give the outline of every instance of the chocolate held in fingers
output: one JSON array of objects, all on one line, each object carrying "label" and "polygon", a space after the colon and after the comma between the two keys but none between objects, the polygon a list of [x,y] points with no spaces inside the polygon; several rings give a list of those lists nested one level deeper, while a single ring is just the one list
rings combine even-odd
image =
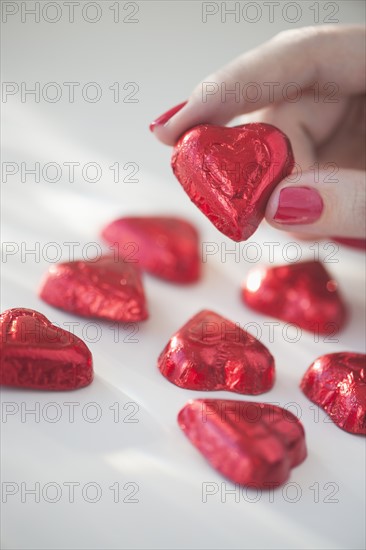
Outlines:
[{"label": "chocolate held in fingers", "polygon": [[262,123],[252,123],[231,128],[205,124],[194,127],[183,134],[175,146],[171,161],[173,172],[192,201],[221,232],[235,241],[245,241],[255,232],[264,216],[267,203],[273,190],[293,170],[294,160],[291,145],[286,135],[274,126]]}]

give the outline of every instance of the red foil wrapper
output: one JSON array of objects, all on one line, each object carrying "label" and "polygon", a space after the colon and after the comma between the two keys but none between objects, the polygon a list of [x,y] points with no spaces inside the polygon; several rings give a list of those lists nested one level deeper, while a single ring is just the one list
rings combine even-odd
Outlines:
[{"label": "red foil wrapper", "polygon": [[1,335],[1,354],[0,385],[44,390],[73,390],[89,385],[93,379],[92,355],[85,343],[78,337],[52,324],[45,316],[38,312],[30,309],[18,308],[5,311],[0,317]]},{"label": "red foil wrapper", "polygon": [[219,390],[226,390],[239,393],[256,395],[267,391],[273,386],[275,378],[275,369],[274,360],[267,348],[251,335],[232,322],[211,311],[204,310],[193,317],[179,330],[172,337],[158,358],[158,367],[163,375],[173,384],[186,389],[206,391]]},{"label": "red foil wrapper", "polygon": [[282,484],[289,478],[290,470],[302,462],[307,456],[304,430],[302,425],[292,413],[277,406],[270,404],[240,401],[205,399],[189,401],[178,414],[178,423],[184,433],[216,470],[233,482],[255,488],[269,489]]},{"label": "red foil wrapper", "polygon": [[366,354],[343,352],[325,355],[315,360],[306,372],[301,382],[301,389],[308,398],[326,411],[336,425],[346,431],[355,434],[366,434]]},{"label": "red foil wrapper", "polygon": [[354,248],[365,251],[366,249],[366,238],[362,239],[350,238],[332,237],[332,239],[336,242],[349,247]]},{"label": "red foil wrapper", "polygon": [[102,233],[102,237],[111,244],[115,245],[120,256],[126,258],[132,262],[137,262],[140,268],[162,279],[176,283],[191,283],[197,281],[200,276],[200,261],[198,232],[189,222],[179,218],[158,216],[160,217],[127,217],[116,220],[105,227]]},{"label": "red foil wrapper", "polygon": [[253,123],[234,127],[224,127],[205,124],[190,129],[180,138],[175,147],[172,158],[172,168],[175,175],[192,201],[209,219],[217,229],[235,241],[244,241],[254,233],[264,216],[267,202],[276,185],[292,172],[294,161],[291,145],[285,134],[273,126],[262,123]]},{"label": "red foil wrapper", "polygon": [[128,321],[132,322],[143,320],[148,317],[144,292],[139,271],[134,264],[109,256],[105,256],[93,261],[75,261],[57,264],[51,267],[42,284],[39,294],[42,299],[51,305],[78,315],[94,318],[110,319],[116,321]]},{"label": "red foil wrapper", "polygon": [[306,330],[319,334],[333,335],[344,326],[347,315],[346,307],[337,289],[338,285],[331,277],[321,263],[316,261],[310,261],[269,268],[260,267],[251,271],[242,287],[242,299],[247,306],[259,312],[296,325]]}]

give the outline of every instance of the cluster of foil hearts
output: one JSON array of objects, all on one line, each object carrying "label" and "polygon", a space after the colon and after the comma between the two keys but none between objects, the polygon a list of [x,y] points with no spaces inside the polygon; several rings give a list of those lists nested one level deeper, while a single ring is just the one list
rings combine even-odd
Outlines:
[{"label": "cluster of foil hearts", "polygon": [[[44,277],[38,295],[48,304],[76,315],[120,322],[138,322],[148,318],[148,309],[141,273],[145,271],[170,282],[185,284],[196,282],[200,276],[199,240],[197,231],[189,222],[176,217],[152,216],[146,217],[129,217],[118,219],[105,227],[101,235],[110,245],[113,252],[91,260],[79,260],[53,264]],[[92,356],[86,345],[74,335],[54,325],[43,315],[37,311],[21,308],[15,308],[2,313],[0,321],[2,338],[0,380],[1,385],[48,390],[61,390],[76,389],[90,384],[93,378]]]},{"label": "cluster of foil hearts", "polygon": [[[113,253],[94,260],[59,263],[50,268],[42,283],[39,296],[52,306],[87,317],[137,322],[149,317],[141,275],[141,270],[176,284],[194,283],[200,278],[199,235],[190,223],[178,217],[121,217],[105,227],[101,235],[111,246]],[[175,147],[172,159],[173,171],[191,199],[219,230],[237,242],[251,236],[263,218],[267,201],[273,189],[292,169],[294,163],[290,143],[284,134],[272,126],[264,124],[251,124],[234,128],[201,125],[184,134]],[[234,482],[260,488],[280,485],[287,480],[291,469],[306,458],[305,432],[297,417],[282,408],[264,403],[216,399],[196,399],[188,403],[179,413],[178,422],[185,434],[215,468]],[[241,394],[258,395],[271,389],[275,380],[275,366],[273,357],[264,345],[237,324],[207,309],[198,313],[173,335],[158,358],[158,368],[169,381],[182,388],[203,391],[225,390]],[[1,317],[1,384],[36,389],[61,390],[79,389],[93,380],[92,354],[79,338],[53,325],[41,313],[20,308],[6,311]],[[316,333],[333,334],[342,328],[346,319],[346,308],[335,283],[320,262],[302,263],[252,270],[242,288],[242,300],[246,305],[259,313],[280,319]],[[325,410],[339,427],[354,434],[366,434],[365,356],[353,353],[337,353],[318,358],[303,376],[301,387],[306,396]]]},{"label": "cluster of foil hearts", "polygon": [[91,260],[70,261],[52,266],[44,279],[40,291],[41,298],[51,305],[82,316],[113,320],[119,322],[127,321],[134,322],[146,320],[148,316],[147,303],[142,281],[141,272],[145,271],[164,280],[180,284],[196,283],[200,276],[200,262],[198,233],[190,223],[177,217],[128,217],[115,220],[104,228],[102,236],[111,246],[113,253]]},{"label": "cluster of foil hearts", "polygon": [[[267,488],[280,485],[288,479],[291,469],[301,463],[306,457],[305,431],[299,419],[283,408],[264,403],[216,399],[196,399],[190,401],[178,414],[178,424],[186,435],[214,468],[234,482],[257,488]],[[210,310],[204,310],[194,316],[172,336],[158,358],[158,366],[161,372],[171,383],[186,389],[202,391],[224,390],[242,394],[258,395],[271,389],[275,379],[275,368],[274,359],[265,346],[235,323]],[[300,384],[304,394],[325,410],[339,427],[353,434],[366,434],[366,393],[365,356],[361,354],[345,353],[322,356],[310,367]]]}]

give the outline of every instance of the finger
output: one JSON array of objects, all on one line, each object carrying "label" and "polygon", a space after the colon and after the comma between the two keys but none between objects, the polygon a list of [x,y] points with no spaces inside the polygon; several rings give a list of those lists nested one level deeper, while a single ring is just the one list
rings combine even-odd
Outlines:
[{"label": "finger", "polygon": [[315,171],[304,172],[292,182],[294,175],[289,176],[276,188],[269,200],[266,210],[266,220],[273,226],[281,230],[314,235],[347,237],[354,238],[365,238],[366,230],[366,202],[365,191],[366,175],[364,171],[343,169],[330,176],[328,171],[313,172]]},{"label": "finger", "polygon": [[336,103],[314,103],[311,95],[306,94],[298,101],[294,103],[281,103],[249,114],[245,116],[246,121],[252,121],[263,122],[274,125],[284,132],[290,140],[296,163],[295,170],[307,171],[313,166],[317,159],[318,155],[318,148],[325,142],[329,143],[329,136],[335,132],[340,121],[347,110],[349,102],[347,98],[342,98]]},{"label": "finger", "polygon": [[153,130],[156,137],[164,143],[173,145],[181,134],[189,128],[200,123],[225,124],[237,115],[250,112],[292,97],[315,85],[314,93],[330,91],[323,89],[330,83],[336,83],[336,92],[343,95],[361,93],[365,88],[364,66],[365,62],[365,30],[363,26],[343,26],[310,27],[283,32],[261,46],[242,55],[215,73],[209,76],[196,87],[186,104],[167,120],[160,124],[155,124]]},{"label": "finger", "polygon": [[287,104],[280,104],[282,105],[267,108],[248,114],[243,117],[243,123],[254,122],[262,122],[271,124],[284,132],[290,140],[295,160],[295,166],[294,171],[309,170],[316,160],[316,155],[315,146],[312,137],[305,124],[302,123],[302,119],[300,109],[295,106]]},{"label": "finger", "polygon": [[[263,122],[274,125],[280,129],[289,137],[296,162],[293,172],[294,176],[315,166],[316,158],[316,153],[314,143],[309,130],[307,128],[307,123],[303,121],[302,113],[303,111],[302,106],[284,103],[277,106],[267,108],[242,116],[243,123],[258,122]],[[300,240],[314,240],[318,235],[298,234],[291,231],[291,235]]]}]

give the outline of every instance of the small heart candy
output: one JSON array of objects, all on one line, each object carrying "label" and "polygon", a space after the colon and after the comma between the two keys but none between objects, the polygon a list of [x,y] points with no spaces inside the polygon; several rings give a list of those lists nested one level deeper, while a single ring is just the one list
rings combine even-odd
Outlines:
[{"label": "small heart candy", "polygon": [[192,201],[220,231],[235,241],[244,241],[254,233],[264,216],[267,202],[276,185],[293,171],[294,161],[291,145],[285,134],[272,125],[261,123],[253,123],[234,127],[223,127],[206,124],[197,126],[187,131],[179,140],[175,146],[172,157],[172,168],[175,175]]},{"label": "small heart candy", "polygon": [[146,319],[148,316],[143,288],[139,271],[133,264],[111,256],[103,256],[93,261],[73,261],[54,265],[49,269],[39,292],[41,299],[53,306],[86,317],[109,319],[116,321],[138,321]]},{"label": "small heart candy", "polygon": [[273,386],[275,378],[274,359],[265,346],[236,324],[211,311],[204,310],[193,317],[179,330],[172,337],[158,358],[158,367],[163,375],[172,383],[186,389],[206,391],[219,390],[226,390],[239,393],[256,395],[267,391]]},{"label": "small heart candy", "polygon": [[184,433],[214,468],[231,481],[257,489],[270,489],[282,484],[288,479],[291,469],[301,463],[307,455],[304,429],[298,418],[288,411],[272,404],[240,401],[207,399],[198,399],[188,402],[178,414],[178,423]]},{"label": "small heart candy", "polygon": [[296,325],[306,330],[319,334],[324,334],[331,336],[339,331],[345,323],[347,316],[346,307],[339,292],[337,283],[328,273],[322,264],[316,261],[308,261],[267,268],[262,267],[256,268],[250,272],[242,288],[242,298],[245,304],[254,310],[264,314]]},{"label": "small heart candy", "polygon": [[108,242],[116,246],[119,254],[132,262],[137,262],[140,268],[162,279],[177,283],[189,283],[197,281],[200,275],[200,265],[198,233],[194,227],[185,220],[173,217],[156,216],[154,217],[127,217],[116,220],[104,228],[101,236]]},{"label": "small heart candy", "polygon": [[366,239],[364,238],[362,239],[350,238],[332,237],[332,240],[343,245],[361,250],[366,250]]},{"label": "small heart candy", "polygon": [[335,424],[344,430],[354,434],[366,434],[366,355],[361,353],[340,352],[320,356],[307,370],[301,382],[301,389],[308,398],[326,411]]},{"label": "small heart candy", "polygon": [[22,308],[14,308],[6,311],[0,315],[1,337],[0,347],[1,354],[0,385],[43,390],[73,390],[89,385],[93,379],[92,355],[83,341],[76,336],[54,325],[42,314],[34,310]]}]

